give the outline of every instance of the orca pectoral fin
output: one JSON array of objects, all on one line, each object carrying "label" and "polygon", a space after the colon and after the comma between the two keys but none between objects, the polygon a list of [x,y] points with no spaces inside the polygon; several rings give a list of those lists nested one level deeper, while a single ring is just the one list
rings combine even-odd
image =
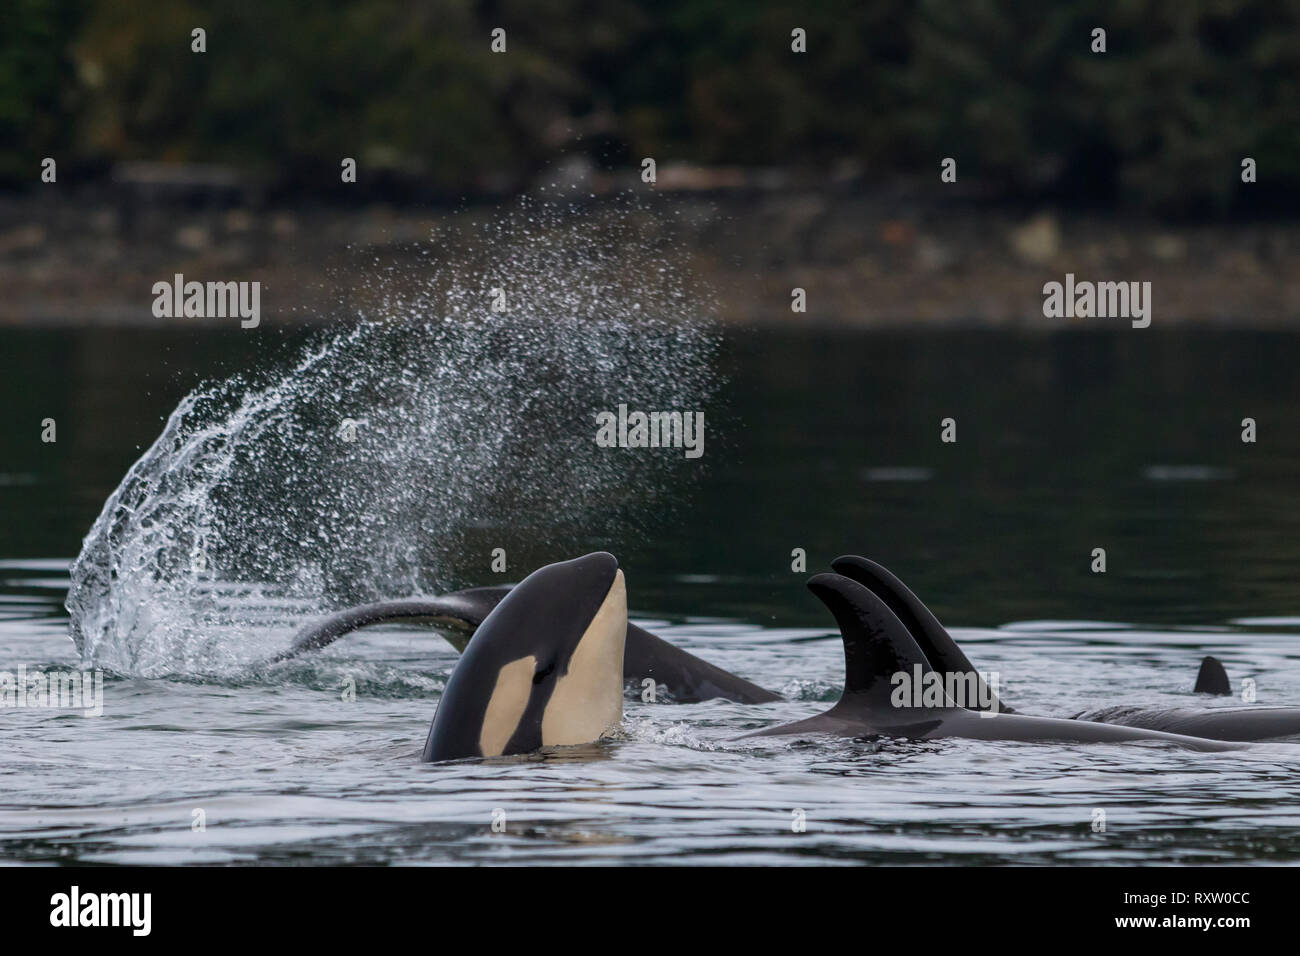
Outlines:
[{"label": "orca pectoral fin", "polygon": [[473,633],[509,589],[483,588],[436,597],[384,601],[352,608],[327,615],[300,629],[288,649],[264,663],[271,664],[279,663],[324,647],[358,629],[385,623],[401,623],[423,624],[436,628],[459,651],[463,651]]},{"label": "orca pectoral fin", "polygon": [[[324,647],[358,629],[385,623],[422,624],[436,629],[462,654],[477,628],[511,589],[501,586],[472,588],[434,597],[384,601],[336,612],[309,623],[296,634],[289,649],[263,663],[275,664]],[[646,677],[666,686],[673,699],[684,703],[720,698],[746,704],[763,703],[780,700],[781,696],[694,656],[635,625],[628,624],[624,660],[625,680],[643,681]]]},{"label": "orca pectoral fin", "polygon": [[1193,692],[1220,695],[1231,695],[1232,691],[1230,682],[1223,664],[1213,656],[1205,656],[1201,664]]}]

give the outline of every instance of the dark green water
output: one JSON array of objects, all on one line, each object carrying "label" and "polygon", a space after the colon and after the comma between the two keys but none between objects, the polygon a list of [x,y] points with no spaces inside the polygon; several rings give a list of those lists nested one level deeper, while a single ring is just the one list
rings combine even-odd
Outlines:
[{"label": "dark green water", "polygon": [[[101,719],[50,710],[10,712],[0,805],[0,859],[29,862],[813,862],[1239,863],[1300,861],[1296,745],[1269,743],[1238,754],[1202,754],[1145,745],[1071,745],[957,741],[735,741],[742,732],[815,713],[837,697],[844,667],[837,633],[790,567],[792,548],[806,548],[810,574],[841,552],[860,552],[889,564],[940,615],[980,668],[1001,672],[1005,697],[1024,713],[1066,715],[1106,703],[1213,706],[1187,693],[1202,653],[1223,657],[1234,681],[1257,680],[1260,704],[1300,705],[1300,390],[1295,385],[1300,336],[1233,331],[1121,331],[1110,334],[729,332],[719,362],[726,381],[707,413],[706,455],[646,508],[634,484],[593,505],[633,516],[535,546],[508,515],[489,515],[493,537],[511,529],[515,568],[606,547],[627,571],[631,615],[666,638],[785,695],[777,705],[646,704],[629,696],[619,739],[581,752],[482,764],[421,765],[415,758],[456,653],[426,632],[369,631],[264,678],[108,677]],[[297,337],[126,330],[36,333],[0,331],[6,414],[0,420],[0,668],[77,665],[62,606],[69,561],[109,495],[185,393],[205,379],[289,362]],[[493,583],[475,552],[464,556],[466,583]],[[940,442],[941,419],[956,419],[957,443]],[[1107,573],[1090,572],[1092,549],[1106,549]],[[1258,442],[1241,442],[1242,418],[1256,419]],[[510,815],[506,834],[489,829],[496,807]],[[43,418],[57,420],[57,442],[41,443]],[[807,813],[807,833],[791,833],[792,809]],[[344,681],[357,683],[356,702],[339,701]],[[206,812],[207,830],[190,826],[196,809]]]},{"label": "dark green water", "polygon": [[[982,626],[1025,617],[1135,619],[1187,623],[1300,609],[1300,516],[1295,505],[1300,476],[1300,336],[1229,331],[1164,332],[1124,330],[1109,334],[731,332],[724,345],[722,402],[708,410],[707,450],[696,478],[642,516],[641,531],[595,545],[615,547],[662,611],[691,613],[670,584],[680,572],[721,576],[712,610],[735,615],[783,613],[815,620],[815,608],[791,607],[781,595],[793,547],[805,548],[813,565],[848,550],[868,553],[897,566],[946,616]],[[6,414],[1,420],[0,557],[72,557],[107,496],[183,395],[204,379],[282,361],[294,343],[231,333],[100,330],[62,333],[0,332],[0,374],[5,382]],[[728,589],[726,580],[771,578],[771,587]],[[956,419],[957,443],[940,442],[940,420]],[[1108,573],[1091,573],[1091,551],[1106,548]],[[1241,442],[1241,419],[1257,421],[1258,442]],[[41,420],[57,421],[57,443],[41,443]],[[622,505],[636,510],[635,489]]]}]

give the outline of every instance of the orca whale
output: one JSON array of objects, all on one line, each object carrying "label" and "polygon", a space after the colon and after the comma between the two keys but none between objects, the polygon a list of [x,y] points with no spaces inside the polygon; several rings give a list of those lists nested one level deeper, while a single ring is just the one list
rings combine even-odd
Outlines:
[{"label": "orca whale", "polygon": [[[1149,708],[1113,706],[1090,710],[1077,715],[1079,719],[1096,720],[1171,731],[1224,740],[1243,741],[1283,740],[1300,736],[1300,707],[1243,707],[1194,710],[1183,708]],[[1232,695],[1231,685],[1223,664],[1211,655],[1202,660],[1193,692],[1225,696]]]},{"label": "orca whale", "polygon": [[1146,741],[1168,743],[1206,752],[1239,749],[1247,745],[1145,728],[1074,719],[1033,717],[993,710],[981,712],[958,706],[945,694],[940,705],[913,706],[895,693],[897,675],[934,673],[931,664],[915,638],[883,598],[859,582],[838,573],[822,573],[809,580],[808,587],[828,607],[840,628],[845,654],[845,684],[839,701],[826,712],[803,720],[754,732],[745,737],[824,734],[853,737],[875,736],[915,739],[958,738],[1013,741],[1110,742]]},{"label": "orca whale", "polygon": [[[1084,711],[1070,719],[1122,725],[1227,741],[1258,741],[1300,736],[1300,707],[1254,707],[1205,709],[1111,706]],[[834,570],[874,592],[905,625],[930,664],[941,674],[973,675],[982,689],[983,681],[963,652],[926,606],[895,576],[875,561],[848,554],[832,561]],[[1213,657],[1204,658],[1194,688],[1198,692],[1226,695],[1232,692],[1224,666]],[[990,709],[980,705],[985,695],[976,696],[974,710],[993,709],[1005,713],[1016,713],[989,691],[995,703]]]},{"label": "orca whale", "polygon": [[[383,601],[336,612],[308,624],[297,633],[288,649],[264,663],[276,664],[326,646],[354,630],[378,624],[404,622],[434,626],[462,653],[477,629],[512,590],[509,586],[472,588],[434,597]],[[647,677],[666,687],[670,698],[686,703],[721,698],[744,704],[763,703],[783,699],[777,694],[711,664],[675,646],[636,625],[628,623],[624,661],[624,680],[639,687]]]},{"label": "orca whale", "polygon": [[431,725],[422,756],[425,762],[529,753],[544,747],[590,743],[605,735],[622,721],[624,647],[627,627],[625,578],[613,555],[599,552],[537,569],[507,595],[483,619],[449,677]]},{"label": "orca whale", "polygon": [[[472,588],[434,597],[384,601],[333,613],[308,625],[297,633],[290,648],[267,662],[276,663],[325,646],[356,629],[377,624],[404,621],[435,626],[461,652],[478,626],[512,589],[508,586]],[[860,556],[846,555],[833,560],[831,568],[878,595],[910,633],[932,669],[940,674],[969,675],[977,690],[964,703],[971,710],[1015,714],[1015,710],[991,690],[954,639],[912,591],[882,565]],[[782,700],[781,696],[692,655],[630,622],[626,634],[624,680],[639,685],[647,676],[666,688],[672,699],[687,703],[719,698],[750,704]],[[1076,714],[1075,719],[1175,731],[1226,740],[1262,740],[1300,735],[1300,708],[1255,707],[1206,710],[1112,706]],[[1231,688],[1221,663],[1207,656],[1197,677],[1196,692],[1230,695]]]},{"label": "orca whale", "polygon": [[[451,674],[430,727],[422,758],[427,762],[524,754],[546,747],[591,743],[605,736],[622,721],[624,651],[627,635],[626,592],[623,574],[614,556],[600,552],[537,569],[500,601],[481,622]],[[967,710],[945,697],[938,705],[900,706],[891,688],[897,675],[932,670],[923,650],[882,599],[862,584],[834,572],[812,577],[808,587],[830,609],[840,629],[845,651],[845,684],[840,701],[826,713],[798,722],[766,729],[747,736],[825,734],[932,739],[950,737],[997,740],[1101,742],[1152,741],[1211,751],[1236,749],[1246,745],[1112,724]]]}]

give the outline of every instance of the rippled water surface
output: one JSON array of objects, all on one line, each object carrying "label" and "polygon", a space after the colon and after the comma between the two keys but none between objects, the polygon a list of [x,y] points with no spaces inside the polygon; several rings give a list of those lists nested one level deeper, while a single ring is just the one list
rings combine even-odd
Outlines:
[{"label": "rippled water surface", "polygon": [[[837,697],[844,667],[837,633],[790,567],[791,549],[806,548],[811,573],[848,550],[883,560],[931,605],[980,668],[1001,673],[1004,695],[1020,712],[1065,715],[1112,702],[1222,706],[1189,693],[1202,654],[1223,658],[1235,683],[1252,677],[1261,704],[1300,704],[1300,521],[1295,504],[1300,446],[1296,336],[1157,332],[1106,335],[729,333],[722,348],[720,401],[711,407],[706,467],[646,513],[614,495],[599,532],[541,536],[538,519],[479,514],[486,533],[441,556],[454,583],[496,583],[480,546],[500,530],[521,569],[603,546],[617,553],[626,572],[632,617],[654,632],[789,698],[773,705],[644,703],[629,694],[620,736],[600,745],[495,761],[424,766],[416,759],[456,652],[432,631],[392,628],[358,633],[318,655],[264,671],[107,678],[102,717],[52,710],[0,711],[0,859],[31,862],[576,863],[1291,862],[1300,858],[1300,744],[1263,744],[1243,752],[1204,754],[1153,745],[1059,745],[961,741],[736,740],[742,732],[816,713]],[[185,393],[201,380],[262,359],[239,334],[123,332],[0,335],[0,361],[10,413],[0,425],[0,669],[79,666],[63,606],[71,561],[100,507]],[[263,612],[256,596],[231,594],[241,612],[217,639],[234,646],[254,639],[245,622]],[[284,641],[299,611],[279,603],[259,641]],[[957,418],[958,444],[938,442],[940,418]],[[40,443],[40,420],[59,419],[58,443]],[[1260,441],[1242,444],[1240,420],[1255,417]],[[1090,572],[1091,552],[1107,549],[1107,573]],[[807,832],[792,832],[795,810],[803,810]]]}]

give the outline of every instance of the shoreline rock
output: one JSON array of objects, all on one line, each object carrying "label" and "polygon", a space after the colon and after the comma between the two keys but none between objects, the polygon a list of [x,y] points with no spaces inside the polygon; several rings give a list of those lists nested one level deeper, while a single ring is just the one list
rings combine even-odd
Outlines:
[{"label": "shoreline rock", "polygon": [[[1196,323],[1272,328],[1300,325],[1300,224],[1285,222],[1180,225],[1048,209],[1021,211],[970,201],[927,202],[916,190],[896,189],[873,194],[828,188],[658,191],[630,211],[614,197],[585,194],[579,205],[594,228],[631,214],[711,291],[717,315],[728,324],[1065,328],[1043,314],[1043,285],[1071,273],[1094,280],[1152,282],[1155,326]],[[465,208],[244,204],[189,202],[147,200],[134,190],[65,197],[39,191],[0,199],[0,326],[158,325],[150,310],[152,283],[179,273],[198,279],[261,281],[268,322],[323,322],[378,304],[375,275],[418,274],[422,262],[456,256],[453,231],[491,215],[491,205]],[[791,312],[791,290],[799,286],[807,294],[807,313]],[[1068,326],[1113,324],[1113,319],[1074,320]]]}]

